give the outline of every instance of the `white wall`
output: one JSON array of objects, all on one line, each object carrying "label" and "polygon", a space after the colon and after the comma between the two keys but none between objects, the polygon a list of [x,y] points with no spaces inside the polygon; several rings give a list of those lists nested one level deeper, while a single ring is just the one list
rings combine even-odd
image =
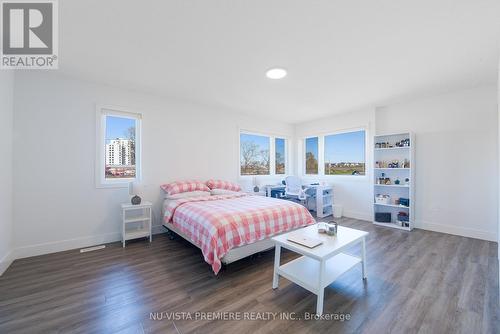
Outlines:
[{"label": "white wall", "polygon": [[16,257],[21,257],[118,240],[121,226],[119,203],[128,201],[128,191],[124,189],[96,189],[94,173],[95,145],[95,104],[119,105],[143,113],[143,161],[142,165],[144,192],[143,197],[154,202],[155,225],[160,225],[160,184],[179,179],[190,178],[206,179],[214,177],[236,181],[238,177],[239,153],[238,142],[239,128],[261,132],[267,132],[293,137],[294,126],[283,123],[246,116],[234,112],[122,90],[63,77],[54,73],[34,72],[20,72],[15,81],[15,94],[16,110],[14,124],[16,135],[14,146],[15,175],[14,206],[16,221],[15,239]]},{"label": "white wall", "polygon": [[10,71],[1,71],[0,76],[0,152],[1,159],[0,170],[0,183],[1,187],[0,194],[0,275],[5,271],[10,264],[12,260],[11,252],[12,248],[13,228],[13,201],[12,182],[13,172],[12,153],[13,131],[13,99],[14,77],[14,72]]},{"label": "white wall", "polygon": [[[374,131],[374,109],[368,109],[341,114],[328,118],[313,121],[296,125],[295,132],[297,141],[295,158],[297,157],[295,162],[298,173],[306,182],[325,181],[334,186],[334,203],[342,205],[344,209],[344,215],[349,217],[367,220],[372,220],[372,196],[373,192],[372,181],[372,170],[368,167],[372,165],[372,139]],[[359,128],[365,128],[367,141],[366,148],[366,161],[367,171],[366,176],[333,176],[313,177],[304,175],[303,166],[303,138],[312,135],[319,135]]]},{"label": "white wall", "polygon": [[[15,223],[14,239],[14,257],[24,257],[118,240],[121,225],[119,203],[128,201],[127,189],[96,189],[94,173],[95,145],[95,104],[120,105],[143,113],[143,170],[144,198],[154,202],[155,225],[160,226],[160,184],[182,178],[223,178],[236,181],[238,177],[238,128],[282,135],[295,138],[362,127],[367,128],[367,165],[372,166],[372,136],[375,132],[412,131],[416,133],[417,153],[416,218],[418,227],[492,240],[496,240],[497,228],[498,181],[497,92],[495,87],[485,87],[379,108],[347,113],[294,126],[284,123],[251,117],[231,111],[133,92],[77,80],[46,72],[19,72],[14,81],[14,102],[16,110],[14,117],[14,208]],[[343,205],[346,216],[371,220],[373,195],[371,169],[366,177],[326,177],[335,187],[335,202]],[[294,154],[301,154],[297,140],[291,140],[293,154],[290,161],[293,172],[301,173],[299,160]],[[9,141],[13,129],[0,132]],[[1,103],[12,106],[12,102],[2,96]],[[7,243],[2,239],[0,251],[5,252]],[[11,149],[7,144],[1,151],[9,153]],[[0,203],[9,203],[8,197]],[[1,79],[3,85],[9,81]]]},{"label": "white wall", "polygon": [[376,109],[376,130],[378,134],[396,132],[407,130],[414,132],[416,136],[416,184],[415,215],[416,227],[443,232],[497,241],[498,197],[498,119],[496,86],[486,86],[384,107]]},{"label": "white wall", "polygon": [[[416,135],[416,201],[415,211],[416,227],[443,232],[496,241],[498,232],[498,131],[497,86],[486,86],[377,108],[374,112],[370,110],[359,111],[336,115],[328,118],[296,125],[296,170],[302,175],[302,145],[299,140],[306,136],[329,133],[364,126],[368,129],[367,134],[371,141],[367,147],[371,149],[373,134],[413,131]],[[344,206],[344,216],[372,220],[373,191],[370,167],[366,178],[339,176],[328,176],[321,178],[302,177],[308,181],[325,180],[334,185],[335,202]],[[372,150],[368,149],[367,166],[373,166]]]}]

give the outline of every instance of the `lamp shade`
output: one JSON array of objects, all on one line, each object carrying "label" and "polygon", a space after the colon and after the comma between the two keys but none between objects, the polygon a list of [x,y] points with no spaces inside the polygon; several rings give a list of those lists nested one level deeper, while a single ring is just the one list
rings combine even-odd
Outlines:
[{"label": "lamp shade", "polygon": [[133,182],[134,194],[134,195],[138,195],[142,196],[143,194],[143,185],[141,185],[141,184],[137,182]]},{"label": "lamp shade", "polygon": [[141,184],[135,181],[129,183],[129,195],[133,196],[134,195],[142,195],[143,188]]}]

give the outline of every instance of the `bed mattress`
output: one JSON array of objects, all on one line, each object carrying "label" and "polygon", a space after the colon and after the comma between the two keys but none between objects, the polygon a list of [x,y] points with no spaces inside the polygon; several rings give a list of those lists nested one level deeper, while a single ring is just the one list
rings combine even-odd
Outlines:
[{"label": "bed mattress", "polygon": [[194,197],[172,200],[166,200],[164,204],[164,225],[172,224],[200,248],[203,254],[205,261],[211,265],[214,273],[218,273],[221,267],[221,260],[228,251],[234,248],[254,243],[284,232],[315,223],[314,219],[308,210],[300,204],[289,201],[259,196],[253,196],[245,194]]}]

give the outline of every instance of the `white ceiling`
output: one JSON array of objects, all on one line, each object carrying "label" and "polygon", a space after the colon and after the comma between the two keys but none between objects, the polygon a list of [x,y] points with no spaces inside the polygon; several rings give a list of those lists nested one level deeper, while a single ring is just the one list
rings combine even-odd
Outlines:
[{"label": "white ceiling", "polygon": [[[60,18],[60,70],[66,74],[111,85],[218,106],[295,123],[368,106],[375,106],[398,100],[496,82],[498,73],[500,32],[500,0],[349,0],[258,1],[228,0],[193,1],[65,0],[59,2]],[[264,72],[274,65],[288,69],[288,76],[282,80],[268,80]]]}]

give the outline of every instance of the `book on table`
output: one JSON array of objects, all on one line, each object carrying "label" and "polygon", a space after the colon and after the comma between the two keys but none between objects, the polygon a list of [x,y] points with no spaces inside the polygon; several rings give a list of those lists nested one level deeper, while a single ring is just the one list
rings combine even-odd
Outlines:
[{"label": "book on table", "polygon": [[309,237],[299,234],[292,234],[287,237],[287,240],[307,247],[309,248],[313,248],[318,246],[322,244],[321,240]]}]

